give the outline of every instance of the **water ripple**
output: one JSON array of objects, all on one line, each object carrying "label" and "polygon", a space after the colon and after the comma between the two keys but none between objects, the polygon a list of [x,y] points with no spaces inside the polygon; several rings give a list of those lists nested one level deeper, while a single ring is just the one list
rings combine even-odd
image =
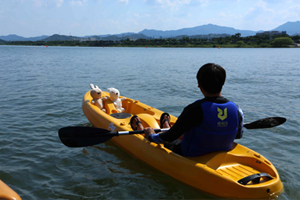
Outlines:
[{"label": "water ripple", "polygon": [[0,61],[5,67],[0,68],[1,97],[0,102],[0,122],[1,126],[0,139],[1,166],[0,178],[14,189],[24,199],[141,199],[145,198],[154,199],[212,199],[212,198],[156,170],[141,162],[110,142],[91,147],[81,148],[67,148],[60,141],[57,134],[59,128],[70,125],[91,126],[81,110],[81,103],[84,93],[90,89],[88,84],[93,83],[105,90],[109,87],[117,87],[122,95],[130,97],[177,116],[181,113],[184,106],[202,97],[197,86],[195,75],[201,65],[208,62],[220,63],[227,71],[227,80],[224,86],[223,95],[241,106],[245,115],[245,121],[249,122],[269,116],[282,116],[288,119],[285,124],[271,129],[257,130],[245,130],[244,137],[236,142],[247,146],[268,158],[278,170],[285,187],[285,193],[278,199],[296,199],[300,196],[299,187],[300,173],[298,169],[300,164],[298,149],[300,144],[299,130],[300,124],[299,83],[299,49],[225,49],[221,51],[207,48],[203,49],[127,48],[84,48],[0,46]]}]

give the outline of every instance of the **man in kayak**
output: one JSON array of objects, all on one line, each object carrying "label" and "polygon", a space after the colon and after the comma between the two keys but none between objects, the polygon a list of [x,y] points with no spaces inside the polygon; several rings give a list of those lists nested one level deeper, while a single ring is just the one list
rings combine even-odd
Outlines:
[{"label": "man in kayak", "polygon": [[226,79],[226,71],[219,65],[213,63],[209,63],[202,66],[197,73],[198,86],[205,98],[198,100],[184,108],[183,112],[181,113],[176,122],[171,128],[169,124],[170,116],[166,113],[162,114],[161,119],[161,127],[166,128],[170,128],[168,131],[156,134],[151,126],[144,129],[138,117],[134,116],[131,121],[131,125],[136,127],[137,130],[145,130],[145,137],[149,139],[151,142],[160,143],[172,142],[179,138],[183,135],[182,141],[176,142],[172,150],[175,152],[184,156],[193,157],[202,155],[216,151],[226,151],[231,149],[234,139],[238,139],[242,137],[243,131],[243,113],[239,106],[223,97],[221,91]]}]

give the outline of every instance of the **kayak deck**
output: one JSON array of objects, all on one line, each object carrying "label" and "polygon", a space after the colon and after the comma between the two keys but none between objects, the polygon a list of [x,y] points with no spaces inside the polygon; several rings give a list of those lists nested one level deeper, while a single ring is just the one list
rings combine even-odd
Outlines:
[{"label": "kayak deck", "polygon": [[[265,199],[276,198],[279,194],[283,192],[283,187],[276,169],[266,158],[252,150],[236,143],[233,144],[231,150],[211,153],[198,157],[184,157],[174,153],[160,144],[155,144],[144,138],[143,134],[130,135],[114,137],[111,140],[132,155],[153,167],[171,176],[176,179],[202,191],[218,197],[238,199]],[[106,113],[90,103],[92,99],[88,91],[83,98],[82,108],[84,113],[93,126],[106,129],[113,131],[131,131],[130,120],[133,115],[137,115],[140,119],[144,127],[160,128],[159,123],[160,117],[163,112],[159,110],[135,100],[128,98],[122,102],[125,113],[119,113],[115,110],[114,106],[110,100],[105,101],[104,106],[107,112]],[[177,118],[171,115],[171,126],[175,123]],[[103,92],[104,96],[108,96],[108,93]]]}]

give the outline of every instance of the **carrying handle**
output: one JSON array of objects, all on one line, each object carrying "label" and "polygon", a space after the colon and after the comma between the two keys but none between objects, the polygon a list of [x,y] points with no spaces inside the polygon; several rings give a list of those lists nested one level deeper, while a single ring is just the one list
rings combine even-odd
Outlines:
[{"label": "carrying handle", "polygon": [[258,174],[254,174],[247,177],[243,178],[238,181],[237,182],[243,185],[247,185],[248,182],[252,181],[254,183],[258,184],[260,182],[260,178],[263,177],[269,178],[267,179],[269,180],[273,179],[269,174],[265,173],[256,173]]}]

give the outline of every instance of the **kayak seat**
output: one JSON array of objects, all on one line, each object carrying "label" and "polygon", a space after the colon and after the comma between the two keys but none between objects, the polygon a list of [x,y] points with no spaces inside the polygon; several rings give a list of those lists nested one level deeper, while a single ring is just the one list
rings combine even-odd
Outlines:
[{"label": "kayak seat", "polygon": [[153,109],[155,108],[149,107],[144,107],[146,106],[138,101],[140,100],[136,100],[130,99],[128,98],[122,102],[122,107],[125,108],[125,112],[128,113],[132,113],[130,114],[136,115],[140,113],[143,113],[151,115],[155,115],[157,113],[153,112]]},{"label": "kayak seat", "polygon": [[144,113],[139,113],[141,114],[136,114],[139,118],[141,121],[143,126],[146,127],[151,127],[155,129],[159,129],[160,128],[159,125],[156,120],[152,115]]},{"label": "kayak seat", "polygon": [[122,106],[125,110],[125,112],[130,113],[132,113],[133,104],[139,101],[135,101],[131,99],[129,99],[128,98],[122,102]]}]

